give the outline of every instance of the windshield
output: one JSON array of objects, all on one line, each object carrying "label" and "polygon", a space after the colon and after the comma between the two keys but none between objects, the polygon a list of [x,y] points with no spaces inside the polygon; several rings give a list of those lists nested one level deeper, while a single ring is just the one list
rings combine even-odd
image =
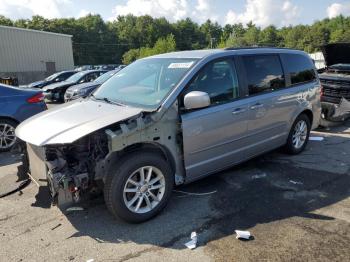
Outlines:
[{"label": "windshield", "polygon": [[93,95],[98,99],[102,99],[106,98],[109,100],[120,103],[140,107],[152,108],[160,104],[161,102],[167,95],[179,82],[182,78],[193,66],[197,60],[194,59],[160,58],[151,58],[147,59],[139,60],[126,67],[103,84],[101,86]]},{"label": "windshield", "polygon": [[97,84],[101,84],[103,83],[113,76],[115,74],[116,74],[117,71],[109,71],[111,72],[107,72],[101,75],[101,76],[94,80],[94,82],[99,83]]},{"label": "windshield", "polygon": [[49,76],[44,80],[49,81],[50,81],[56,78],[59,74],[60,73],[56,73],[54,74]]},{"label": "windshield", "polygon": [[66,80],[66,81],[71,82],[75,82],[79,81],[81,77],[82,77],[87,73],[83,72],[78,72],[80,73],[76,73],[71,76],[67,79]]}]

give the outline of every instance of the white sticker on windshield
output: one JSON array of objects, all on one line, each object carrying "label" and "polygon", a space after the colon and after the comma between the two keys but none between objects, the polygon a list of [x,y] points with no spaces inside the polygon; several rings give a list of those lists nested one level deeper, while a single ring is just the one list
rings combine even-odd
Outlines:
[{"label": "white sticker on windshield", "polygon": [[181,63],[172,63],[168,66],[169,70],[170,68],[173,69],[185,69],[190,68],[193,64],[195,62],[191,61],[193,62]]}]

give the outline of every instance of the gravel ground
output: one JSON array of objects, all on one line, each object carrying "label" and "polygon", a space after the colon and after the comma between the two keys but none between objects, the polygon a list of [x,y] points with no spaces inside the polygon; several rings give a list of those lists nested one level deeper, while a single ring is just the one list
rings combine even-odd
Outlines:
[{"label": "gravel ground", "polygon": [[[305,152],[297,156],[288,156],[278,151],[272,152],[229,170],[211,176],[205,179],[176,189],[182,191],[200,193],[216,191],[216,193],[204,196],[191,196],[174,192],[169,204],[161,215],[146,223],[133,225],[114,219],[107,211],[102,197],[98,196],[82,204],[84,210],[65,214],[55,207],[51,207],[46,188],[38,188],[33,182],[20,192],[0,199],[0,261],[86,261],[90,259],[99,261],[191,261],[350,261],[350,175],[349,171],[350,139],[350,121],[341,126],[313,132],[312,136],[321,136],[326,139],[322,142],[310,141]],[[21,167],[19,156],[1,153],[0,158],[0,185],[16,183],[15,178]],[[249,230],[254,237],[251,241],[236,240],[235,229]],[[187,249],[183,244],[190,240],[191,231],[196,231],[198,235],[198,247],[194,250]]]}]

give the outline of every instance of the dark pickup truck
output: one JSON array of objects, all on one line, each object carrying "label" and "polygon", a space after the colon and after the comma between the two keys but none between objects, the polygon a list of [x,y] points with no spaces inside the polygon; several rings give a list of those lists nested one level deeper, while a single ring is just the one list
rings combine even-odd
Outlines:
[{"label": "dark pickup truck", "polygon": [[336,43],[323,46],[322,49],[325,59],[326,67],[319,75],[320,80],[323,88],[321,100],[322,102],[322,117],[327,120],[336,121],[340,121],[344,120],[350,116],[350,43]]}]

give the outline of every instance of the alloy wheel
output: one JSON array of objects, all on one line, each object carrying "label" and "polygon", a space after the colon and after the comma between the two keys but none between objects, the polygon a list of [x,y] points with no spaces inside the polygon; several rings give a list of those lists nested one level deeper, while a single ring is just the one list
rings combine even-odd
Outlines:
[{"label": "alloy wheel", "polygon": [[161,201],[164,195],[165,191],[165,178],[162,172],[157,168],[153,166],[145,166],[138,169],[131,174],[127,180],[123,192],[123,196],[124,202],[127,208],[132,212],[140,214],[149,212],[155,208]]},{"label": "alloy wheel", "polygon": [[296,149],[300,149],[305,143],[307,136],[308,129],[307,124],[304,120],[300,120],[295,126],[293,133],[292,140],[293,145]]},{"label": "alloy wheel", "polygon": [[0,149],[6,150],[7,149],[11,148],[15,143],[16,142],[15,129],[12,125],[5,123],[0,123]]}]

